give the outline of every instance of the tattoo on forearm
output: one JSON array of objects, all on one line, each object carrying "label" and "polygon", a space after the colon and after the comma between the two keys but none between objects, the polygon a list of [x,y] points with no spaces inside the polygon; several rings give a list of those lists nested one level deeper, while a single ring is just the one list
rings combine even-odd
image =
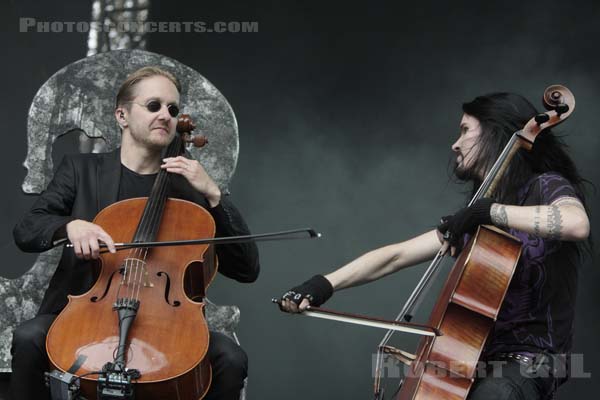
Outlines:
[{"label": "tattoo on forearm", "polygon": [[564,197],[553,203],[554,206],[573,206],[585,211],[585,207],[583,205],[578,199],[571,197]]},{"label": "tattoo on forearm", "polygon": [[505,206],[497,204],[494,204],[491,209],[490,215],[491,214],[492,221],[496,226],[505,228],[508,227],[508,220],[506,211]]},{"label": "tattoo on forearm", "polygon": [[560,210],[558,206],[554,205],[548,207],[547,218],[548,238],[552,240],[557,240],[561,238],[562,230],[562,218]]},{"label": "tattoo on forearm", "polygon": [[534,234],[537,236],[541,235],[540,234],[540,207],[539,205],[535,207],[534,222]]}]

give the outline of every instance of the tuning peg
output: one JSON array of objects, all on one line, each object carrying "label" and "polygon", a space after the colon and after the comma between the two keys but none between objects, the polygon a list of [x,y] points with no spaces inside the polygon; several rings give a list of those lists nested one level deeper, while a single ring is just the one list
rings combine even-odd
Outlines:
[{"label": "tuning peg", "polygon": [[198,147],[198,148],[202,147],[208,143],[208,140],[206,136],[202,135],[192,135],[186,134],[182,136],[183,140],[187,143],[191,143],[194,147]]},{"label": "tuning peg", "polygon": [[194,146],[199,148],[202,147],[208,143],[208,140],[206,136],[202,135],[193,135],[191,138],[191,142]]},{"label": "tuning peg", "polygon": [[560,115],[563,114],[569,111],[569,107],[568,104],[563,103],[559,103],[555,108],[555,110],[559,116]]},{"label": "tuning peg", "polygon": [[544,123],[549,121],[550,117],[546,114],[544,113],[543,113],[536,115],[534,118],[537,124],[540,125]]}]

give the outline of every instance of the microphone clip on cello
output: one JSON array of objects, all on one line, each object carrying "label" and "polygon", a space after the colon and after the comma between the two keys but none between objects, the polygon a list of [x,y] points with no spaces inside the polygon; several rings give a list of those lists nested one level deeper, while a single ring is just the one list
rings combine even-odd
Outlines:
[{"label": "microphone clip on cello", "polygon": [[132,381],[141,377],[141,373],[136,369],[126,369],[123,363],[117,362],[115,363],[107,362],[103,368],[103,374],[98,377],[97,396],[98,400],[120,399],[129,400],[135,399],[134,385]]}]

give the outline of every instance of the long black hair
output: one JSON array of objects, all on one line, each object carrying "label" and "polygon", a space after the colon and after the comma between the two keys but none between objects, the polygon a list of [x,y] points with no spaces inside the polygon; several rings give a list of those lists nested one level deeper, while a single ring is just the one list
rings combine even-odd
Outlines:
[{"label": "long black hair", "polygon": [[[481,126],[481,133],[478,143],[478,154],[472,169],[487,172],[499,156],[514,132],[520,130],[538,111],[528,100],[518,94],[508,93],[494,93],[477,97],[472,101],[463,104],[462,108],[465,113],[478,119]],[[579,173],[573,161],[567,152],[567,145],[548,128],[538,136],[531,151],[520,149],[511,162],[507,170],[500,179],[495,197],[498,201],[504,204],[516,204],[516,194],[533,176],[550,171],[556,172],[568,180],[573,186],[577,194],[585,205],[585,196],[584,183],[587,182]],[[473,194],[482,181],[473,180]]]}]

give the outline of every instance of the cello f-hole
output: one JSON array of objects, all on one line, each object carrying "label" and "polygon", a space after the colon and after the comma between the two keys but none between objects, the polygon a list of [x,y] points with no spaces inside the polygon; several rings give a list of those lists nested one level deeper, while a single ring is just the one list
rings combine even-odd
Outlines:
[{"label": "cello f-hole", "polygon": [[159,277],[164,275],[166,277],[165,288],[164,296],[166,303],[172,306],[173,307],[177,307],[181,305],[180,301],[176,300],[175,299],[172,303],[169,299],[170,289],[170,278],[169,274],[163,271],[159,271],[161,272],[157,272],[157,276],[159,276]]},{"label": "cello f-hole", "polygon": [[91,297],[90,300],[92,302],[97,302],[105,298],[111,286],[113,278],[116,272],[118,272],[123,275],[124,268],[123,267],[121,268],[113,271],[111,274],[104,291],[101,297],[99,298],[96,296]]}]

